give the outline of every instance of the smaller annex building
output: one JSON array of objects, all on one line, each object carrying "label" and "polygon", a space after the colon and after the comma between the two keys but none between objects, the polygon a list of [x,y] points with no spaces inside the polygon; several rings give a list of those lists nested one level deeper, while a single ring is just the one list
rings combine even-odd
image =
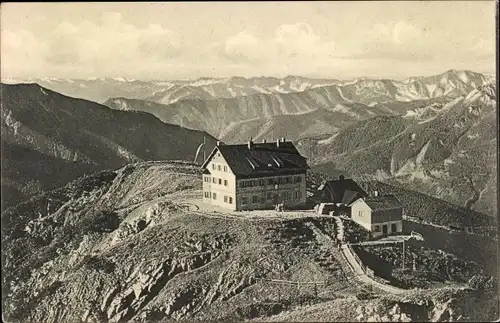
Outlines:
[{"label": "smaller annex building", "polygon": [[274,209],[277,204],[283,204],[283,208],[297,208],[304,207],[306,203],[306,173],[308,168],[307,159],[300,154],[292,142],[287,142],[284,137],[274,142],[255,143],[249,140],[246,144],[226,145],[219,142],[202,165],[203,175],[203,202],[232,210]]},{"label": "smaller annex building", "polygon": [[357,199],[359,198],[369,196],[354,180],[349,178],[347,180],[342,174],[336,180],[332,180],[324,181],[320,187],[318,187],[318,199],[323,203],[332,203],[345,205],[349,205]]},{"label": "smaller annex building", "polygon": [[373,237],[384,236],[390,234],[401,233],[403,230],[403,219],[404,207],[394,195],[379,195],[376,191],[372,196],[360,198],[354,201],[351,205],[351,219],[367,230],[371,232]]}]

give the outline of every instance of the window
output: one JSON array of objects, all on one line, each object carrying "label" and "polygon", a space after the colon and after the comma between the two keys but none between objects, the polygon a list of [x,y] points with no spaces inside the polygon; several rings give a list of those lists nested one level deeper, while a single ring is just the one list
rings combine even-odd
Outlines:
[{"label": "window", "polygon": [[212,169],[215,170],[216,168],[215,164],[212,164]]},{"label": "window", "polygon": [[376,232],[380,232],[380,226],[379,225],[375,225],[374,231]]},{"label": "window", "polygon": [[214,176],[212,179],[213,184],[214,183],[216,183],[216,179]]},{"label": "window", "polygon": [[223,167],[223,171],[226,172],[227,172],[227,166],[224,165]]},{"label": "window", "polygon": [[264,186],[265,184],[265,180],[264,179],[260,179],[259,182],[259,186]]},{"label": "window", "polygon": [[273,185],[274,184],[274,180],[272,178],[268,178],[270,179],[267,179],[267,185]]},{"label": "window", "polygon": [[224,180],[224,186],[228,186],[228,181],[226,180]]},{"label": "window", "polygon": [[205,199],[206,198],[210,198],[210,192],[204,192]]},{"label": "window", "polygon": [[267,192],[267,200],[272,200],[273,196],[272,192]]},{"label": "window", "polygon": [[222,180],[220,177],[218,180],[218,184],[221,185],[222,185]]},{"label": "window", "polygon": [[226,204],[228,200],[228,196],[224,196],[224,201]]},{"label": "window", "polygon": [[216,200],[216,194],[215,191],[212,195],[213,199]]},{"label": "window", "polygon": [[244,183],[245,182],[242,181],[238,182],[238,187],[242,188],[243,186],[244,188]]},{"label": "window", "polygon": [[248,204],[248,198],[246,197],[242,197],[241,199],[241,203],[244,204]]},{"label": "window", "polygon": [[299,199],[300,197],[299,196],[300,192],[299,191],[295,191],[294,193],[294,197],[295,199]]},{"label": "window", "polygon": [[359,217],[363,217],[364,215],[364,211],[360,211],[362,210],[358,211],[358,215]]},{"label": "window", "polygon": [[220,170],[221,172],[221,165],[219,165],[217,167],[219,172]]},{"label": "window", "polygon": [[296,178],[295,176],[295,183],[301,183],[302,181],[302,177],[301,176],[297,176]]},{"label": "window", "polygon": [[231,197],[229,197],[229,204],[232,204],[233,202],[233,198]]},{"label": "window", "polygon": [[252,203],[258,203],[258,196],[252,196]]},{"label": "window", "polygon": [[391,232],[397,232],[397,224],[396,223],[392,223],[391,226]]}]

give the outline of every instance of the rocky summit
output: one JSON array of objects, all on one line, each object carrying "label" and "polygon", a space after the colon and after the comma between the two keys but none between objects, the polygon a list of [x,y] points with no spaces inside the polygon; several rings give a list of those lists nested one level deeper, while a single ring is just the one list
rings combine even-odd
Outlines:
[{"label": "rocky summit", "polygon": [[2,215],[2,243],[4,264],[2,268],[4,319],[9,322],[92,322],[197,320],[346,321],[418,321],[487,320],[496,314],[495,292],[483,287],[480,292],[466,284],[452,283],[427,289],[414,289],[402,294],[393,294],[367,286],[358,280],[333,242],[334,232],[331,217],[291,216],[275,217],[272,213],[255,216],[243,213],[239,216],[208,210],[200,203],[202,182],[198,166],[189,162],[138,162],[114,171],[105,171],[78,179],[59,189],[47,192],[8,209]]}]

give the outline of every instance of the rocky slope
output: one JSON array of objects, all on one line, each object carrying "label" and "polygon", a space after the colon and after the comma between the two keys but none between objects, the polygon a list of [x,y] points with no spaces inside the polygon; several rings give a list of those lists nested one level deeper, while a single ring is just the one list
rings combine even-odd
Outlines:
[{"label": "rocky slope", "polygon": [[342,130],[337,134],[328,138],[301,140],[298,144],[317,169],[328,172],[341,170],[353,175],[365,175],[385,180],[394,180],[429,194],[469,208],[472,208],[496,215],[496,199],[495,195],[496,179],[495,157],[497,148],[495,115],[496,97],[496,86],[490,85],[481,87],[446,103],[436,103],[409,111],[402,117],[378,117],[356,123]]},{"label": "rocky slope", "polygon": [[258,321],[303,322],[311,321],[320,322],[344,322],[348,316],[351,322],[447,322],[474,321],[477,316],[494,318],[496,314],[496,306],[487,302],[483,295],[466,293],[462,291],[446,292],[439,291],[426,295],[412,294],[400,299],[387,295],[373,299],[361,300],[354,297],[339,298],[335,300],[313,305],[305,306],[270,317],[258,320]]},{"label": "rocky slope", "polygon": [[[149,162],[129,165],[116,171],[106,171],[74,181],[62,188],[41,195],[7,210],[2,215],[2,282],[5,320],[12,322],[113,321],[231,320],[266,319],[281,321],[288,319],[303,321],[314,317],[319,320],[362,321],[368,319],[432,319],[437,321],[490,319],[498,313],[493,291],[464,289],[454,286],[436,291],[410,291],[405,296],[392,296],[374,291],[369,302],[362,297],[364,288],[356,280],[330,241],[334,231],[331,219],[306,217],[291,219],[238,219],[200,211],[185,200],[201,198],[201,175],[196,165],[182,162]],[[481,311],[475,311],[470,303],[475,300],[484,304]]]},{"label": "rocky slope", "polygon": [[[119,167],[132,162],[148,160],[179,159],[193,160],[198,146],[206,136],[208,150],[215,145],[215,138],[205,133],[163,123],[151,114],[140,112],[116,111],[96,103],[64,96],[35,84],[8,85],[2,84],[1,92],[2,96],[1,123],[2,145],[2,191],[15,200],[28,195],[30,190],[40,191],[60,186],[86,173],[102,169]],[[6,198],[3,202],[10,203]]]}]

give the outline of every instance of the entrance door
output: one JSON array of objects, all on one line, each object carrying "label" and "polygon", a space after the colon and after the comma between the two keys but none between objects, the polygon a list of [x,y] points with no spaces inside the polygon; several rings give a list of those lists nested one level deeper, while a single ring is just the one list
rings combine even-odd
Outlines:
[{"label": "entrance door", "polygon": [[386,235],[388,232],[388,228],[387,224],[384,224],[382,227],[383,234]]},{"label": "entrance door", "polygon": [[393,233],[397,232],[397,225],[394,223],[392,223],[391,226],[391,233]]}]

